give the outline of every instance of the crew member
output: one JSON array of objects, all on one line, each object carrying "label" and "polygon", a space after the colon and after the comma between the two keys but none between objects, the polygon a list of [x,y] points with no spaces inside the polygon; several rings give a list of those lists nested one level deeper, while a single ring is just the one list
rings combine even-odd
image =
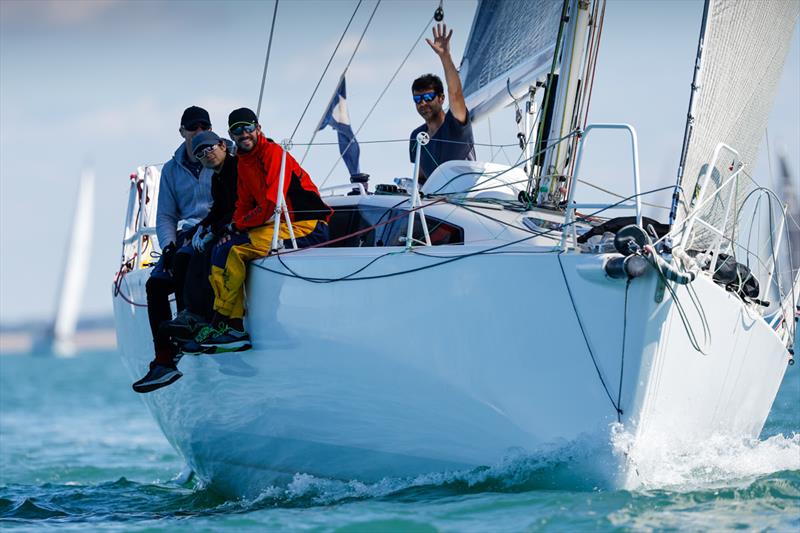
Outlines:
[{"label": "crew member", "polygon": [[436,168],[444,162],[452,160],[475,160],[474,140],[470,120],[470,116],[464,98],[461,82],[450,53],[450,42],[452,30],[448,33],[446,25],[438,24],[433,28],[433,41],[426,39],[426,41],[441,60],[447,85],[450,108],[446,113],[443,109],[445,98],[443,85],[440,78],[433,74],[426,74],[416,79],[412,85],[412,93],[417,112],[423,117],[425,123],[411,132],[410,139],[410,160],[414,164],[416,155],[416,137],[419,132],[426,132],[430,137],[430,142],[422,148],[419,173],[419,183],[423,184]]},{"label": "crew member", "polygon": [[[247,261],[267,255],[271,252],[275,210],[278,199],[280,169],[283,149],[277,144],[263,135],[256,114],[248,108],[239,108],[229,114],[229,133],[238,148],[238,196],[232,222],[227,235],[222,238],[212,253],[211,282],[215,295],[214,306],[215,315],[211,325],[200,331],[195,339],[195,346],[184,346],[184,353],[190,353],[191,349],[215,353],[246,350],[251,347],[250,335],[244,329],[244,288]],[[286,154],[283,193],[298,248],[322,243],[328,240],[328,221],[333,211],[321,199],[317,188],[309,176],[290,154]],[[281,244],[291,245],[290,236],[285,220],[281,219],[278,238]]]},{"label": "crew member", "polygon": [[160,179],[156,223],[156,233],[162,250],[160,258],[146,284],[148,314],[154,346],[155,356],[146,375],[132,385],[133,390],[140,393],[148,392],[172,383],[183,376],[176,366],[177,349],[169,338],[159,333],[160,324],[173,318],[168,295],[175,293],[177,310],[181,311],[184,307],[182,289],[186,270],[192,251],[191,241],[196,224],[208,214],[211,204],[211,169],[205,169],[194,155],[192,148],[192,139],[201,132],[212,130],[208,112],[203,108],[192,106],[185,110],[181,118],[179,132],[184,142],[177,148],[172,159],[163,166]]}]

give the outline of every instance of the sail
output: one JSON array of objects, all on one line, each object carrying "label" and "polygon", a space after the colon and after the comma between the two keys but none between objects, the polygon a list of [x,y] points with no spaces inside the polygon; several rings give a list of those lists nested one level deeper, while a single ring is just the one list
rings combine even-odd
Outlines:
[{"label": "sail", "polygon": [[467,105],[474,121],[511,102],[510,90],[516,97],[525,92],[535,80],[544,78],[551,68],[560,22],[563,0],[480,0],[460,68],[460,73]]},{"label": "sail", "polygon": [[[709,0],[706,6],[706,19],[699,46],[699,70],[696,75],[696,101],[691,105],[679,182],[682,188],[681,202],[677,207],[676,224],[680,224],[697,208],[700,217],[725,233],[731,240],[738,208],[749,192],[758,187],[750,175],[763,137],[788,48],[797,20],[800,3],[795,0],[752,1],[740,0]],[[696,250],[711,247],[718,238],[712,231],[696,226],[690,243]],[[726,149],[721,152],[720,159],[714,168],[707,168],[716,146],[722,141],[738,152],[738,156]],[[701,176],[707,171],[709,178],[705,193],[700,197]],[[726,187],[718,196],[701,207],[702,203],[721,187]],[[743,163],[744,169],[726,185],[727,181]]]},{"label": "sail", "polygon": [[87,280],[93,220],[94,186],[94,173],[88,170],[82,173],[67,252],[63,269],[63,275],[56,316],[53,328],[53,350],[60,355],[68,355],[74,350],[72,343],[77,324],[83,292]]}]

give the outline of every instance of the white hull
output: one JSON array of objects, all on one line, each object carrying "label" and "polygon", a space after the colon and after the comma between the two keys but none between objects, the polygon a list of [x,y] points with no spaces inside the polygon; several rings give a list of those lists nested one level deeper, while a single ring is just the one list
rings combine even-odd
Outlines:
[{"label": "white hull", "polygon": [[[250,267],[248,290],[248,323],[255,349],[243,353],[182,358],[180,367],[185,376],[172,386],[142,396],[167,437],[200,477],[228,494],[251,494],[300,472],[328,478],[369,480],[496,464],[510,453],[529,452],[588,438],[609,450],[610,426],[618,420],[609,394],[622,410],[621,423],[635,437],[628,453],[598,457],[596,484],[627,487],[639,483],[627,457],[636,457],[635,445],[656,434],[678,434],[698,439],[717,433],[756,437],[763,426],[785,371],[788,353],[777,335],[739,300],[701,275],[692,285],[705,310],[711,333],[707,356],[693,350],[669,292],[660,304],[654,300],[658,283],[654,271],[632,281],[628,294],[626,347],[620,388],[625,282],[604,277],[601,256],[573,253],[560,255],[571,292],[608,393],[602,385],[582,332],[556,254],[527,246],[499,254],[474,256],[414,273],[369,280],[318,284]],[[351,273],[392,248],[311,249],[280,258],[300,275],[333,278]],[[114,298],[119,346],[132,381],[143,375],[153,355],[146,310]],[[425,247],[425,254],[397,253],[381,258],[360,275],[389,274],[441,262],[443,258],[481,249],[475,246]],[[144,302],[148,270],[138,270],[126,276],[121,289],[135,302]],[[691,306],[685,286],[677,291],[701,340],[700,318]],[[285,272],[277,257],[258,260],[258,265]]]}]

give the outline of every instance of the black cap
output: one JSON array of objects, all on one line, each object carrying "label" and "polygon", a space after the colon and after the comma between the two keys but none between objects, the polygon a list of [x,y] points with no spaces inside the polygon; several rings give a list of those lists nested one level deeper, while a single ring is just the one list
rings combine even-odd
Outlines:
[{"label": "black cap", "polygon": [[251,123],[258,124],[258,119],[255,113],[251,109],[242,107],[244,108],[239,108],[233,111],[229,114],[228,122],[229,128],[237,124],[244,123],[250,124]]},{"label": "black cap", "polygon": [[197,152],[201,148],[208,146],[212,146],[218,144],[222,139],[215,133],[211,131],[204,131],[195,135],[192,139],[192,151]]},{"label": "black cap", "polygon": [[190,129],[200,124],[210,126],[211,124],[208,112],[203,108],[196,106],[192,106],[185,109],[181,118],[181,126]]}]

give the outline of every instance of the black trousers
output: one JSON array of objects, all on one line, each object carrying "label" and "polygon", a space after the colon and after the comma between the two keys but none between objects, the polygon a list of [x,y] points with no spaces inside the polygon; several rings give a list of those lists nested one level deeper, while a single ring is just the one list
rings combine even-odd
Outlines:
[{"label": "black trousers", "polygon": [[172,314],[169,300],[170,294],[175,293],[176,305],[179,312],[184,309],[183,291],[175,288],[184,286],[189,264],[193,255],[182,250],[175,254],[171,277],[157,267],[146,283],[146,289],[149,321],[155,349],[157,354],[160,350],[169,350],[173,348],[169,338],[159,337],[159,326],[161,322],[171,320]]},{"label": "black trousers", "polygon": [[193,253],[189,261],[183,286],[183,297],[186,309],[195,314],[204,318],[207,322],[211,321],[213,313],[214,293],[209,280],[211,268],[211,252],[214,246],[208,246],[206,251]]}]

